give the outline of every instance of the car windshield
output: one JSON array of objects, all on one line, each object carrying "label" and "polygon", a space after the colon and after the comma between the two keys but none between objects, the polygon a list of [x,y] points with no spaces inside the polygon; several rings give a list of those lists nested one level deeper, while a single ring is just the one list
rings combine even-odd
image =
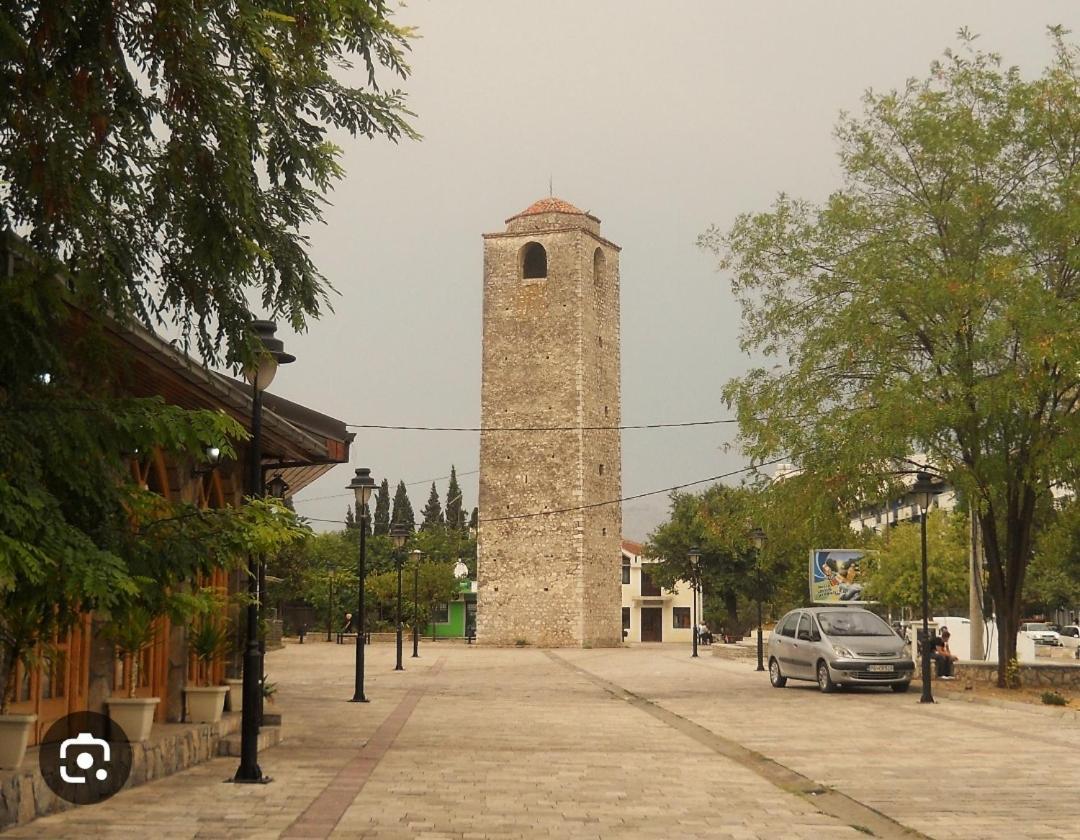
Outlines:
[{"label": "car windshield", "polygon": [[818,613],[817,617],[822,631],[828,636],[891,636],[895,635],[891,628],[879,617],[869,612],[857,611],[839,610],[835,611]]},{"label": "car windshield", "polygon": [[1044,623],[1030,623],[1026,626],[1028,631],[1046,631],[1050,630],[1049,624]]}]

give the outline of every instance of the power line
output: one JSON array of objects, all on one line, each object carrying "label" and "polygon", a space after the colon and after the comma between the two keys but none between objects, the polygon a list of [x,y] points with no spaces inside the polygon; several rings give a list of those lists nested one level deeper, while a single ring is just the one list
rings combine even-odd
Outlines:
[{"label": "power line", "polygon": [[[483,524],[575,512],[624,502],[672,492],[689,487],[710,483],[768,466],[786,462],[787,458],[776,459],[745,467],[725,473],[668,487],[644,492],[620,498],[571,507],[532,512],[477,520],[479,524]],[[345,524],[343,520],[334,520],[306,517],[309,521],[333,524]]]},{"label": "power line", "polygon": [[590,431],[613,431],[694,427],[738,423],[736,418],[697,421],[610,426],[548,426],[526,427],[480,427],[414,426],[379,424],[346,424],[347,428],[357,429],[382,430],[421,431],[482,433],[493,432],[550,432],[565,431],[569,432]]}]

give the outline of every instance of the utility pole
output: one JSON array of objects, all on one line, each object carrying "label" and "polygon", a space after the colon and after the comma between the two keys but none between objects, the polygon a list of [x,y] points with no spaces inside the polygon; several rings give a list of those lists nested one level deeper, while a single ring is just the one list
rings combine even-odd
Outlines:
[{"label": "utility pole", "polygon": [[969,626],[970,636],[969,659],[982,661],[985,657],[984,634],[984,620],[982,612],[982,561],[981,532],[973,503],[969,506],[970,522],[970,557],[969,580]]}]

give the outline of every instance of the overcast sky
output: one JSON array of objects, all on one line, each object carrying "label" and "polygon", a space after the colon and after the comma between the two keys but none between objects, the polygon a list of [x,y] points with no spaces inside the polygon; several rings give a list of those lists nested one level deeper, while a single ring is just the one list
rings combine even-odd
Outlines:
[{"label": "overcast sky", "polygon": [[[332,195],[325,226],[312,232],[312,257],[341,295],[307,334],[282,336],[299,361],[279,372],[273,391],[351,423],[476,427],[480,421],[482,233],[504,230],[504,220],[549,191],[600,217],[603,235],[621,245],[623,423],[631,424],[727,418],[720,388],[749,365],[738,349],[739,314],[724,278],[694,242],[712,222],[727,227],[739,212],[766,208],[778,191],[820,200],[840,183],[831,131],[841,110],[858,110],[864,89],[886,90],[924,73],[964,24],[981,35],[980,43],[1033,75],[1049,60],[1046,24],[1080,28],[1078,2],[772,2],[490,1],[414,0],[397,11],[397,22],[417,27],[410,79],[404,84],[422,141],[399,145],[340,137],[346,176]],[[468,509],[477,503],[478,435],[360,430],[352,447],[352,466],[370,466],[376,478],[405,479],[418,514],[433,479],[457,465]],[[622,435],[624,496],[713,476],[746,464],[737,450],[724,451],[735,429],[721,426],[687,430],[627,431]],[[351,470],[339,466],[296,498],[298,512],[318,518],[343,519]],[[624,536],[640,540],[667,515],[664,495],[624,505]]]}]

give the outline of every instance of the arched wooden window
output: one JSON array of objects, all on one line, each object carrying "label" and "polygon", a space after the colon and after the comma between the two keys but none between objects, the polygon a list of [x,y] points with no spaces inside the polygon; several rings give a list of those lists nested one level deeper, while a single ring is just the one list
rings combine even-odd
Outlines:
[{"label": "arched wooden window", "polygon": [[536,242],[529,242],[523,248],[521,254],[521,270],[523,279],[545,279],[547,275],[547,259],[546,252],[543,246]]}]

